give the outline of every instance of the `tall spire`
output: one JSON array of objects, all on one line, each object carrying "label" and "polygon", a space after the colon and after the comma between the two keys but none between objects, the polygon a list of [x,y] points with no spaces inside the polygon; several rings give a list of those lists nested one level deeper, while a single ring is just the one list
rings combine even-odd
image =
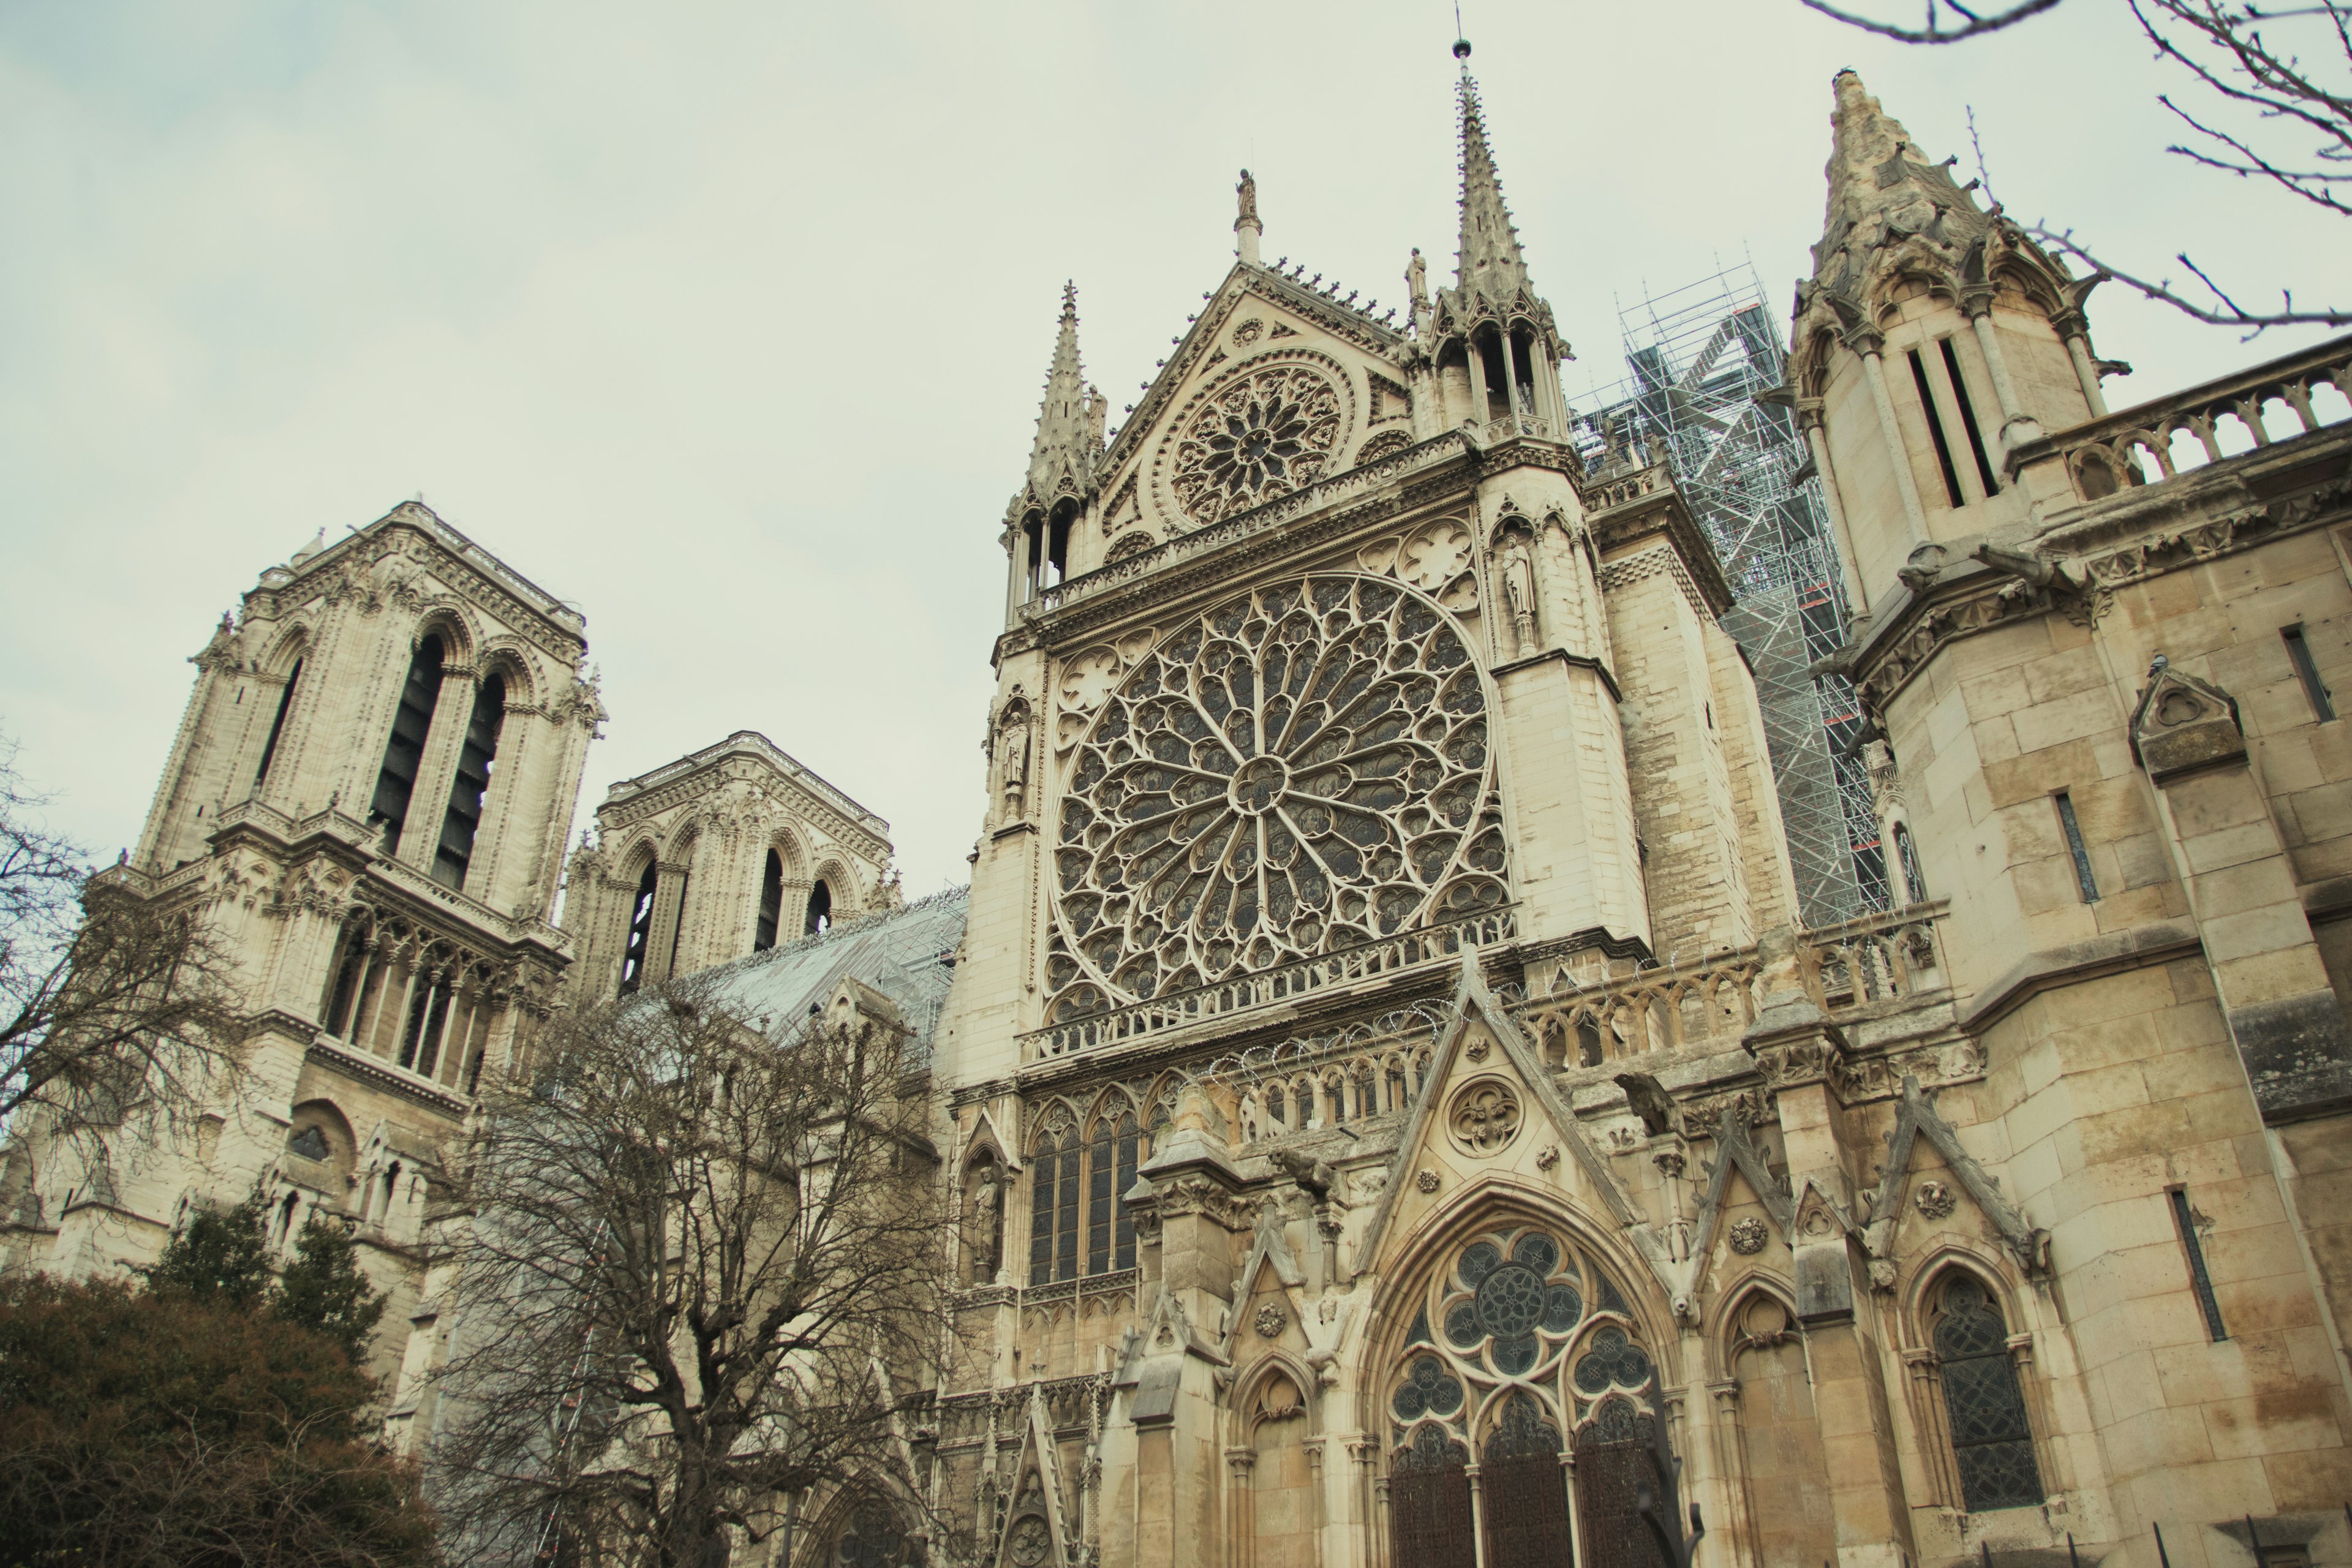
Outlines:
[{"label": "tall spire", "polygon": [[1457,289],[1497,300],[1510,300],[1528,288],[1524,258],[1499,185],[1499,179],[1487,141],[1476,85],[1465,65],[1458,88],[1462,145],[1461,226],[1457,254]]},{"label": "tall spire", "polygon": [[1084,496],[1103,447],[1102,426],[1105,406],[1099,394],[1086,385],[1079,356],[1075,285],[1066,281],[1056,343],[1046,381],[1024,493],[1027,501],[1047,504],[1059,495]]}]

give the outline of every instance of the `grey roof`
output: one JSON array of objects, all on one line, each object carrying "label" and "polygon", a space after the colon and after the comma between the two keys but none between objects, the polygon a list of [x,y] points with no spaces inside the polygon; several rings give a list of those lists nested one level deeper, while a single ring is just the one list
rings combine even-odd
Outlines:
[{"label": "grey roof", "polygon": [[770,1016],[781,1024],[828,998],[845,978],[855,978],[897,1003],[914,1034],[913,1049],[917,1060],[927,1062],[953,975],[952,961],[965,931],[970,889],[957,888],[910,903],[895,910],[850,921],[709,972],[728,996],[751,1015]]}]

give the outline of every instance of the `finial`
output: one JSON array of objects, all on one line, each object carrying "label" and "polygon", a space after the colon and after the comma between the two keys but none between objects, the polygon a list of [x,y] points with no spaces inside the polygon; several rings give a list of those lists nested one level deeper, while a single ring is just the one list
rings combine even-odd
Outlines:
[{"label": "finial", "polygon": [[1453,56],[1458,60],[1466,60],[1472,52],[1472,44],[1465,37],[1457,37],[1452,47]]}]

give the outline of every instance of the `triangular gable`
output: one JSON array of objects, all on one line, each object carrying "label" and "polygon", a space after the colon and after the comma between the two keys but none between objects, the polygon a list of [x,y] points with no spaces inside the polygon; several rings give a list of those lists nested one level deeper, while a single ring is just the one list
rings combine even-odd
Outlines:
[{"label": "triangular gable", "polygon": [[1716,1134],[1717,1151],[1706,1189],[1697,1208],[1691,1256],[1693,1271],[1683,1294],[1695,1299],[1704,1286],[1710,1264],[1714,1242],[1732,1173],[1737,1170],[1759,1200],[1785,1242],[1793,1247],[1795,1202],[1785,1184],[1775,1178],[1750,1134],[1745,1119],[1727,1108],[1719,1121]]},{"label": "triangular gable", "polygon": [[[1050,1535],[1055,1565],[1068,1565],[1078,1560],[1066,1517],[1058,1452],[1053,1440],[1042,1385],[1033,1384],[1021,1445],[1012,1470],[1012,1498],[992,1561],[1001,1568],[1014,1568],[1027,1554],[1016,1555],[1016,1535],[1021,1532],[1022,1521],[1033,1516],[1033,1510],[1024,1506],[1034,1480]],[[1038,1565],[1038,1559],[1030,1555],[1026,1561]]]},{"label": "triangular gable", "polygon": [[1288,1245],[1283,1223],[1274,1210],[1262,1210],[1257,1220],[1253,1246],[1232,1298],[1234,1307],[1224,1327],[1220,1347],[1229,1365],[1235,1358],[1235,1344],[1250,1314],[1248,1305],[1259,1288],[1261,1275],[1270,1269],[1288,1300],[1293,1320],[1304,1323],[1307,1314],[1304,1274]]},{"label": "triangular gable", "polygon": [[1917,1139],[1925,1135],[2016,1258],[2031,1272],[2047,1268],[2047,1233],[2039,1229],[2000,1193],[1977,1160],[1966,1152],[1950,1125],[1937,1112],[1914,1076],[1906,1074],[1902,1086],[1903,1096],[1895,1129],[1889,1135],[1889,1156],[1870,1210],[1872,1219],[1864,1233],[1865,1245],[1872,1257],[1886,1257],[1900,1216],[1900,1203]]},{"label": "triangular gable", "polygon": [[1451,1007],[1451,1020],[1441,1035],[1403,1136],[1393,1153],[1378,1205],[1352,1254],[1353,1274],[1366,1273],[1380,1251],[1411,1167],[1424,1147],[1473,1019],[1492,1034],[1522,1082],[1619,1226],[1633,1232],[1654,1267],[1659,1261],[1655,1237],[1601,1154],[1591,1144],[1539,1057],[1485,984],[1475,946],[1464,945],[1462,970]]}]

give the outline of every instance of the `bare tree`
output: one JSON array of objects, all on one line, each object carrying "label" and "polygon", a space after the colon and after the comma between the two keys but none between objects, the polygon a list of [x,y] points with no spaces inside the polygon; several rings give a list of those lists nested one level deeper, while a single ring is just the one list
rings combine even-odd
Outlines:
[{"label": "bare tree", "polygon": [[904,1030],[875,1020],[798,1019],[781,1028],[746,1014],[707,975],[559,1014],[535,1044],[531,1077],[487,1090],[446,1244],[451,1334],[433,1468],[456,1555],[517,1562],[562,1544],[615,1563],[701,1566],[730,1525],[759,1540],[778,1521],[785,1497],[849,1489],[916,1500],[905,1423],[929,1388],[940,1341],[945,1226],[920,1087],[899,1072]]},{"label": "bare tree", "polygon": [[[2202,102],[2189,107],[2168,91],[2158,100],[2186,127],[2189,138],[2166,151],[2204,167],[2256,182],[2340,216],[2352,213],[2352,4],[2338,0],[2273,8],[2215,0],[2129,0],[2131,14],[2158,58],[2185,72]],[[2184,285],[2105,260],[2068,230],[2036,224],[2027,231],[2049,247],[2200,321],[2245,329],[2249,338],[2274,325],[2352,325],[2352,308],[2298,305],[2286,289],[2276,310],[2244,304],[2183,251],[2174,258],[2194,281]],[[1918,27],[1883,20],[1822,0],[1801,0],[1807,7],[1874,34],[1917,45],[1951,43],[1999,31],[2055,8],[2059,0],[2028,0],[1980,14],[1946,0],[1930,0]]]},{"label": "bare tree", "polygon": [[16,764],[16,745],[0,737],[0,1129],[13,1129],[31,1116],[46,1135],[73,1138],[147,1117],[176,1127],[216,1102],[242,1068],[245,1039],[235,954],[211,927],[197,899],[161,900],[142,896],[120,877],[90,877],[79,847],[38,822],[47,797],[29,790]]}]

